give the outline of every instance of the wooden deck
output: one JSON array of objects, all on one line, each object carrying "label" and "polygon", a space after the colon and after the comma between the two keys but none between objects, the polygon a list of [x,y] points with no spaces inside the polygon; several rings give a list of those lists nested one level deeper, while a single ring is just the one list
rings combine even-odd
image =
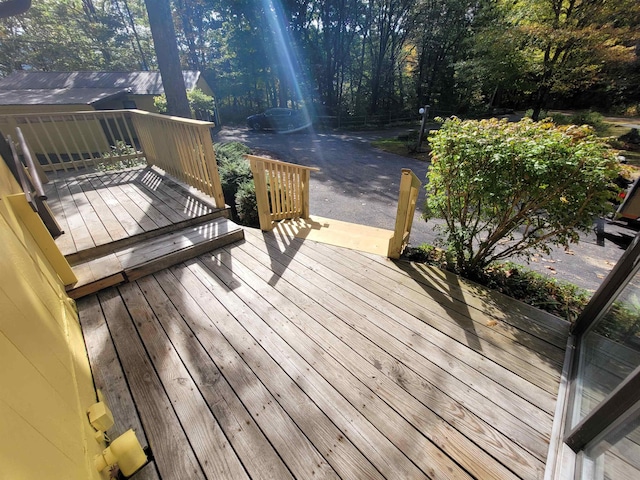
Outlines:
[{"label": "wooden deck", "polygon": [[299,239],[279,231],[268,233],[246,228],[245,241],[208,253],[132,282],[78,300],[78,307],[96,385],[103,392],[118,423],[109,433],[112,439],[132,426],[155,457],[134,479],[334,478],[351,479],[467,478],[498,479],[543,477],[568,328],[566,322],[502,296],[465,283],[453,275],[431,268]]},{"label": "wooden deck", "polygon": [[243,230],[228,219],[228,210],[216,208],[212,200],[194,189],[179,183],[155,168],[134,168],[125,171],[93,173],[72,177],[62,173],[46,187],[51,209],[65,233],[56,239],[56,243],[71,265],[78,282],[67,287],[68,294],[74,299],[123,282],[127,282],[243,238]]},{"label": "wooden deck", "polygon": [[228,215],[225,210],[218,209],[203,195],[178,183],[158,170],[151,168],[134,168],[123,171],[81,174],[72,171],[73,176],[60,172],[57,176],[51,175],[51,182],[45,187],[51,209],[65,234],[55,240],[63,254],[73,261],[95,255],[102,245],[107,250],[112,250],[115,242],[121,245],[125,242],[133,243],[141,238],[147,238],[153,234],[174,230],[178,227],[192,225],[206,220]]}]

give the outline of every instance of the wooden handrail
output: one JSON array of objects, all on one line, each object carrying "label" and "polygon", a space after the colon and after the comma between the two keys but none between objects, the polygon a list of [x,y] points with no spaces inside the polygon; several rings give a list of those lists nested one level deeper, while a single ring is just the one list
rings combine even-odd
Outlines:
[{"label": "wooden handrail", "polygon": [[252,155],[244,156],[249,160],[254,179],[256,193],[260,227],[264,232],[273,229],[274,221],[286,219],[301,218],[309,218],[309,184],[311,171],[320,171],[315,167],[308,167],[266,158]]},{"label": "wooden handrail", "polygon": [[149,165],[155,165],[173,176],[212,197],[218,208],[224,208],[225,204],[210,131],[214,124],[209,122],[162,115],[139,111],[132,112],[133,124],[138,135],[141,148]]},{"label": "wooden handrail", "polygon": [[393,237],[389,240],[388,258],[398,259],[408,244],[419,190],[422,184],[415,174],[409,169],[402,169],[398,205],[395,225]]},{"label": "wooden handrail", "polygon": [[36,194],[42,199],[46,200],[46,196],[40,177],[39,173],[34,162],[29,148],[26,142],[23,134],[20,128],[16,127],[16,136],[26,164],[27,169],[30,175],[30,179]]},{"label": "wooden handrail", "polygon": [[8,141],[12,154],[18,179],[24,192],[26,201],[34,212],[38,213],[52,237],[55,238],[64,233],[58,223],[46,202],[47,197],[42,184],[39,171],[36,166],[31,155],[29,146],[27,144],[20,128],[16,128],[16,135],[20,149],[26,165],[26,169],[21,160],[11,136],[7,136]]}]

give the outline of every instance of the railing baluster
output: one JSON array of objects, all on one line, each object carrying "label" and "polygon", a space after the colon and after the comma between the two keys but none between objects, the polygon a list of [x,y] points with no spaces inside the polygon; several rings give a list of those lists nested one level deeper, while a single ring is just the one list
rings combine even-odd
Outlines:
[{"label": "railing baluster", "polygon": [[[67,171],[67,167],[59,153],[57,148],[55,148],[55,144],[49,133],[49,131],[46,127],[42,117],[36,117],[37,120],[42,129],[51,145],[54,146],[55,154],[58,159],[59,164],[66,173]],[[53,123],[53,120],[51,116],[49,116],[49,123]],[[50,156],[45,148],[44,152],[47,157]],[[61,169],[56,166],[56,170]],[[49,163],[53,163],[50,161],[49,159]],[[27,123],[29,120],[27,118]],[[36,137],[38,136],[36,132]]]},{"label": "railing baluster", "polygon": [[313,167],[307,167],[251,155],[247,155],[254,178],[261,230],[272,230],[274,221],[293,218],[309,218],[309,213],[308,195],[310,172],[320,170]]},{"label": "railing baluster", "polygon": [[[178,179],[213,197],[218,208],[224,208],[224,200],[209,128],[214,124],[195,120],[171,117],[135,110],[115,111],[64,112],[45,115],[39,114],[16,114],[3,116],[0,122],[4,131],[6,125],[24,125],[25,136],[28,136],[36,154],[46,159],[45,169],[66,171],[80,167],[96,166],[98,162],[115,162],[121,159],[144,158],[149,165],[156,165]],[[134,148],[136,153],[120,152],[118,146],[119,140]],[[112,155],[105,157],[106,152]]]}]

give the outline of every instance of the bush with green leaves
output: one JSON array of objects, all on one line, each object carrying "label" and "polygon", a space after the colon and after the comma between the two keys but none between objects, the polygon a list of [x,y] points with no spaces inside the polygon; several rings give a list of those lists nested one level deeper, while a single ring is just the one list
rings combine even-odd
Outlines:
[{"label": "bush with green leaves", "polygon": [[607,212],[615,188],[612,183],[619,170],[615,152],[587,126],[556,126],[550,121],[534,122],[528,118],[516,123],[495,119],[476,121],[464,121],[451,117],[429,137],[432,153],[432,161],[427,175],[425,219],[440,218],[445,222],[435,227],[440,229],[440,240],[459,271],[468,274],[481,271],[493,262],[516,256],[528,257],[537,250],[548,254],[551,246],[566,246],[579,240],[579,233],[592,229],[594,218]]},{"label": "bush with green leaves", "polygon": [[606,127],[602,114],[592,111],[580,111],[582,112],[577,112],[570,115],[566,115],[561,113],[557,113],[550,115],[550,117],[556,125],[588,125],[594,128],[596,132],[600,133],[604,131]]},{"label": "bush with green leaves", "polygon": [[259,218],[257,204],[257,199],[255,189],[255,185],[253,179],[240,184],[235,195],[235,204],[238,220],[244,225],[255,227],[259,227]]},{"label": "bush with green leaves", "polygon": [[[196,88],[187,92],[187,98],[193,115],[197,112],[212,112],[215,107],[215,102],[213,97],[206,94],[201,90]],[[163,92],[163,95],[155,96],[153,100],[155,108],[161,113],[167,113],[167,103],[166,96]]]},{"label": "bush with green leaves", "polygon": [[146,165],[146,158],[142,157],[133,157],[134,155],[138,155],[141,153],[136,148],[122,140],[116,140],[114,145],[110,145],[110,150],[102,153],[101,156],[104,160],[96,165],[96,169],[99,171],[114,171]]},{"label": "bush with green leaves", "polygon": [[[238,142],[229,142],[231,143],[215,144],[216,157],[222,188],[225,201],[231,208],[233,216],[241,221],[237,207],[236,196],[241,185],[248,183],[253,184],[253,177],[251,172],[249,163],[243,155],[250,153],[250,149],[245,145]],[[246,211],[245,216],[250,216]],[[257,205],[256,207],[256,219],[257,217]],[[253,194],[255,197],[255,188]]]}]

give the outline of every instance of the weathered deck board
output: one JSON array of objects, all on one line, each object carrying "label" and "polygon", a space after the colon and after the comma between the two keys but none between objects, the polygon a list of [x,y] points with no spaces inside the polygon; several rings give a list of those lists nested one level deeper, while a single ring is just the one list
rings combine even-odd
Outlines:
[{"label": "weathered deck board", "polygon": [[[333,386],[354,404],[360,413],[387,435],[402,451],[427,472],[440,469],[437,461],[426,456],[428,451],[437,452],[434,448],[442,449],[478,478],[512,478],[512,474],[459,432],[446,423],[465,423],[465,433],[472,433],[492,447],[509,448],[510,441],[480,420],[459,404],[453,401],[425,379],[394,358],[381,347],[365,338],[325,307],[305,296],[302,290],[283,279],[274,284],[275,292],[271,291],[268,282],[270,274],[256,262],[252,261],[253,252],[243,255],[236,248],[230,250],[235,275],[251,285],[300,330],[289,334],[289,340],[309,350],[308,358],[313,359],[315,368],[322,372],[336,370],[338,374],[331,375]],[[528,455],[520,455],[514,451],[511,456],[515,460],[512,467],[521,470],[540,468],[539,462]],[[354,355],[354,351],[367,352],[367,356]],[[418,398],[432,406],[432,410],[416,399]],[[333,304],[330,310],[341,308]],[[439,438],[447,438],[448,442],[441,442]],[[394,411],[387,404],[396,406]],[[286,331],[280,335],[286,338]],[[316,319],[324,319],[321,324]]]},{"label": "weathered deck board", "polygon": [[319,249],[302,246],[301,249],[323,274],[329,276],[341,275],[348,276],[349,290],[356,292],[359,297],[365,299],[379,311],[398,320],[404,320],[403,324],[408,328],[414,328],[419,323],[426,323],[452,338],[459,338],[463,336],[467,338],[467,346],[490,359],[506,366],[512,371],[526,380],[551,393],[557,390],[558,381],[553,368],[540,361],[538,354],[524,346],[495,334],[491,328],[473,321],[469,316],[461,316],[449,311],[444,307],[450,300],[443,298],[432,304],[429,311],[412,302],[407,302],[408,294],[404,295],[391,291],[387,285],[381,285],[369,276],[363,274],[358,270],[353,270],[350,266],[326,256],[325,252]]},{"label": "weathered deck board", "polygon": [[[434,274],[433,288],[399,266],[360,253],[247,229],[245,243],[229,246],[79,302],[80,309],[101,312],[85,332],[92,351],[104,342],[104,335],[110,333],[124,374],[140,417],[141,429],[153,449],[160,478],[233,478],[539,478],[543,476],[559,373],[557,363],[529,350],[536,347],[545,352],[561,351],[562,325],[549,318],[531,319],[526,308],[518,308],[515,321],[493,298],[485,307],[482,292]],[[90,353],[93,371],[101,368],[99,357]],[[521,355],[529,364],[512,366],[515,355]],[[485,332],[487,320],[497,320],[501,324]],[[554,332],[555,339],[544,345],[545,332]]]},{"label": "weathered deck board", "polygon": [[[340,295],[335,285],[327,284],[329,288],[325,290],[306,280],[306,275],[293,272],[291,266],[275,265],[272,252],[271,269],[279,274],[278,282],[273,286],[288,299],[297,300],[297,304],[303,306],[305,312],[313,312],[312,319],[300,311],[295,317],[287,314],[287,318],[306,317],[296,323],[301,330],[316,338],[319,334],[307,327],[312,320],[322,319],[321,325],[349,346],[345,348],[341,342],[323,342],[323,347],[342,361],[349,371],[361,372],[359,377],[387,402],[398,405],[403,416],[423,431],[444,450],[457,457],[457,461],[481,478],[508,478],[509,474],[492,465],[477,468],[483,461],[490,463],[482,449],[470,442],[447,424],[455,425],[466,437],[473,437],[488,451],[501,454],[510,449],[507,464],[516,471],[541,469],[540,461],[533,456],[510,447],[512,440],[490,425],[501,423],[503,430],[509,430],[509,421],[513,424],[509,433],[521,439],[530,437],[530,442],[544,445],[539,434],[530,434],[526,427],[511,419],[493,404],[488,408],[477,408],[487,404],[487,400],[444,371],[439,370],[381,328],[364,319],[373,313],[364,305],[357,309],[349,297]],[[233,250],[233,258],[241,261],[256,273],[262,270],[257,263],[269,261],[256,249],[246,244]],[[391,318],[386,321],[385,326],[389,331],[397,328]],[[364,359],[353,356],[352,351],[367,352]],[[448,385],[445,393],[434,379],[438,379]],[[479,418],[472,410],[481,411],[489,423]],[[469,370],[464,373],[468,376],[478,374]],[[472,407],[467,409],[456,397]],[[448,442],[438,442],[442,438],[448,438]],[[381,389],[382,384],[393,388]],[[305,294],[322,301],[314,301]],[[246,256],[236,251],[245,250]],[[386,377],[380,376],[379,372],[385,373]]]},{"label": "weathered deck board", "polygon": [[200,194],[179,184],[152,168],[136,168],[118,172],[90,173],[75,177],[62,174],[47,186],[51,207],[66,233],[55,240],[63,254],[82,256],[85,251],[134,236],[179,224],[207,216],[214,218],[219,211]]},{"label": "weathered deck board", "polygon": [[124,302],[116,290],[100,291],[99,299],[119,358],[136,405],[162,480],[191,478],[195,480],[205,478],[172,405],[171,401],[167,396],[153,363],[140,339]]},{"label": "weathered deck board", "polygon": [[[396,320],[393,329],[386,328],[384,324],[378,325],[381,330],[390,333],[405,345],[419,352],[426,348],[424,356],[430,361],[420,367],[428,370],[435,368],[428,363],[434,362],[437,366],[432,374],[438,375],[440,371],[451,372],[456,380],[465,381],[469,378],[474,382],[468,385],[479,391],[486,397],[535,428],[542,425],[544,430],[550,423],[550,416],[555,403],[555,395],[548,393],[509,371],[499,363],[489,361],[482,353],[476,351],[478,340],[459,330],[458,335],[449,336],[438,330],[438,324],[432,325],[399,309],[384,311],[384,302],[371,295],[362,287],[351,282],[350,277],[344,277],[322,266],[315,260],[305,257],[306,247],[301,245],[296,249],[289,249],[288,255],[304,255],[299,262],[292,263],[287,267],[303,275],[308,271],[307,265],[311,265],[313,270],[321,274],[318,284],[329,295],[333,295],[334,290],[326,285],[334,284],[339,285],[343,278],[346,284],[341,285],[340,296],[347,296],[347,305],[355,305],[367,312],[366,317],[373,322],[377,322],[379,318],[392,318]],[[283,246],[273,237],[266,237],[266,244],[272,248],[264,247],[270,255],[275,255]],[[520,398],[509,391],[503,385],[513,385],[520,386],[524,397]],[[490,381],[477,382],[473,370],[484,372]],[[531,412],[528,406],[530,402],[540,406],[548,415],[538,412]],[[255,232],[247,230],[248,241],[255,236]],[[403,354],[408,355],[409,349]]]},{"label": "weathered deck board", "polygon": [[[143,447],[149,445],[138,416],[133,399],[120,364],[97,296],[92,296],[87,298],[79,300],[77,304],[88,356],[92,364],[101,365],[103,368],[93,370],[94,385],[103,393],[106,402],[113,414],[115,423],[113,427],[107,433],[113,440],[129,429],[133,429]],[[136,474],[136,479],[145,480],[160,480],[155,463],[152,463]]]}]

